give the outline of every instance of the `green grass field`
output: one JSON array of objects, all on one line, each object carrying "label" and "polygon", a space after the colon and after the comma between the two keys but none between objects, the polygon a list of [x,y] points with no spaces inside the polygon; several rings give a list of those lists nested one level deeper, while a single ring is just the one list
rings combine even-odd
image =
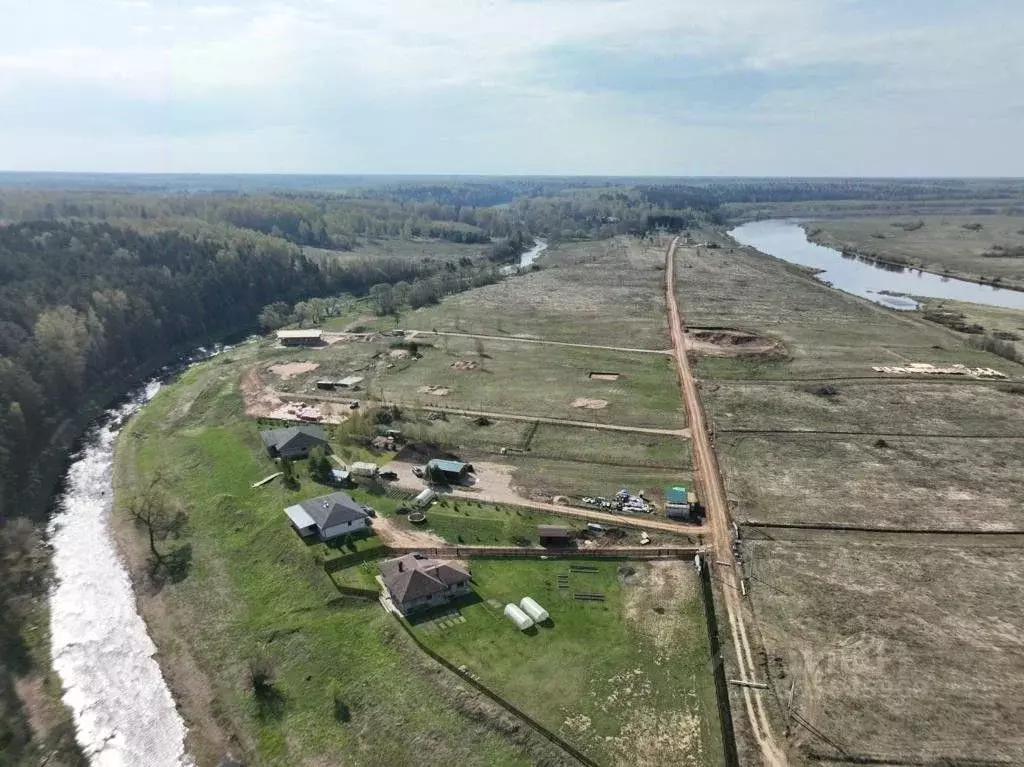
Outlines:
[{"label": "green grass field", "polygon": [[[185,580],[165,586],[161,595],[173,615],[174,635],[155,636],[167,663],[172,666],[183,641],[211,681],[219,714],[254,762],[267,765],[342,763],[523,764],[533,761],[523,747],[461,713],[418,666],[397,629],[376,603],[363,604],[342,600],[316,558],[331,553],[322,545],[306,546],[291,530],[281,510],[292,502],[325,491],[306,478],[298,492],[287,491],[276,482],[256,490],[249,484],[273,471],[275,465],[263,454],[254,423],[241,418],[241,399],[232,387],[238,370],[219,359],[197,367],[162,392],[124,430],[118,450],[117,493],[122,502],[140,480],[162,470],[170,491],[190,509],[187,531],[174,545],[191,545],[191,567]],[[269,657],[276,671],[275,696],[260,705],[246,686],[247,661],[261,653]],[[352,712],[349,722],[338,722],[333,715],[335,691]]]},{"label": "green grass field", "polygon": [[[720,735],[717,727],[714,689],[707,666],[708,648],[695,575],[685,563],[592,563],[597,573],[570,573],[572,561],[511,563],[475,559],[471,563],[476,602],[459,610],[465,621],[442,625],[435,621],[414,621],[419,638],[455,665],[464,665],[487,685],[603,764],[648,764],[715,765],[721,763]],[[503,614],[504,605],[530,595],[551,613],[551,623],[521,632]],[[605,603],[584,603],[571,599],[575,591],[605,594]],[[560,593],[556,576],[568,574],[568,589]]]},{"label": "green grass field", "polygon": [[[383,388],[385,399],[407,405],[433,405],[511,414],[673,429],[686,424],[671,359],[666,356],[486,340],[451,337],[444,340],[444,345],[424,350],[423,359],[382,371],[374,380],[370,392]],[[598,410],[571,405],[579,398],[602,400],[608,404]],[[617,381],[594,380],[588,376],[592,371],[608,371],[621,374]],[[440,396],[423,393],[423,387],[444,387],[450,393]],[[451,367],[458,362],[476,363],[476,370],[461,370]],[[480,347],[486,356],[478,356]]]}]

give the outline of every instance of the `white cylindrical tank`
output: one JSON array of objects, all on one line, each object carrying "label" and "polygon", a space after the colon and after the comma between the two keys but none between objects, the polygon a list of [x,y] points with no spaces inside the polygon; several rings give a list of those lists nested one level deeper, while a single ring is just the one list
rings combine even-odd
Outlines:
[{"label": "white cylindrical tank", "polygon": [[511,619],[520,630],[525,630],[533,626],[534,621],[518,607],[514,603],[510,603],[505,606],[504,614]]},{"label": "white cylindrical tank", "polygon": [[549,617],[549,613],[531,597],[524,597],[520,603],[520,607],[534,622],[539,623],[546,621]]},{"label": "white cylindrical tank", "polygon": [[414,500],[414,503],[418,506],[425,506],[430,504],[438,495],[431,489],[427,488],[419,493]]}]

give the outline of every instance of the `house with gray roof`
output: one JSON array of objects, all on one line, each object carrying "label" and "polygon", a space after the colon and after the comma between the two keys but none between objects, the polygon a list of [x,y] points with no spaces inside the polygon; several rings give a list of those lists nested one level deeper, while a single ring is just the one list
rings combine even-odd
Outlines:
[{"label": "house with gray roof", "polygon": [[470,573],[449,562],[427,558],[419,554],[408,554],[397,558],[384,561],[380,565],[381,576],[380,580],[394,608],[404,616],[426,609],[446,604],[452,600],[470,593]]},{"label": "house with gray roof", "polygon": [[322,427],[313,425],[300,425],[284,428],[265,430],[260,432],[260,437],[271,458],[302,459],[307,458],[314,447],[320,446],[327,452],[331,452],[325,431]]},{"label": "house with gray roof", "polygon": [[285,513],[298,534],[305,538],[313,537],[322,540],[327,540],[343,535],[368,529],[371,525],[368,512],[345,492],[336,492],[328,495],[302,501],[285,509]]}]

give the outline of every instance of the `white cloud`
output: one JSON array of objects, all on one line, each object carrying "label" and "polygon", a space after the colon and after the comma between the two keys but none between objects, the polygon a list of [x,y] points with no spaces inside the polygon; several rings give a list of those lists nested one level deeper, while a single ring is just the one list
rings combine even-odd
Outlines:
[{"label": "white cloud", "polygon": [[[797,150],[804,145],[821,173],[834,173],[845,150],[856,151],[866,172],[886,172],[876,158],[892,158],[892,146],[907,148],[920,172],[929,172],[923,147],[1002,140],[1008,115],[1020,115],[1024,77],[1024,9],[991,0],[974,4],[938,0],[921,19],[882,0],[390,0],[283,0],[179,2],[168,0],[40,0],[11,8],[0,31],[0,112],[14,115],[0,144],[0,166],[191,170],[421,171],[624,172],[743,172],[787,172],[778,159],[812,172]],[[671,86],[630,89],[627,77],[599,91],[562,76],[555,51],[585,59],[640,62],[659,81],[660,69],[700,64],[694,77],[706,79],[700,110],[688,109]],[[998,152],[974,146],[964,157],[988,173]],[[734,87],[750,74],[752,94],[715,93],[716,73],[729,73],[722,87]],[[945,124],[946,134],[915,144],[915,131]],[[884,121],[887,135],[861,136],[851,126],[868,130]],[[117,114],[107,122],[88,112],[91,104]],[[965,110],[977,124],[973,131],[962,124]],[[940,173],[948,157],[936,156],[933,167]],[[74,155],[80,145],[96,150]]]}]

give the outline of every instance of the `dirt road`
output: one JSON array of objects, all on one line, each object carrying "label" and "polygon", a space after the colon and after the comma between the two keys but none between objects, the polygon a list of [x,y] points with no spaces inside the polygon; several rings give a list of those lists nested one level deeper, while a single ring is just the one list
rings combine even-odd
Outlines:
[{"label": "dirt road", "polygon": [[[676,365],[690,427],[695,476],[707,511],[717,561],[727,566],[716,566],[716,574],[723,583],[722,591],[740,678],[752,681],[757,680],[757,668],[749,639],[741,596],[741,590],[731,546],[729,510],[724,485],[706,427],[702,405],[686,352],[686,339],[675,291],[675,257],[679,239],[675,237],[666,252],[666,300],[671,335],[675,351]],[[743,686],[742,691],[751,732],[761,751],[765,764],[780,767],[788,764],[788,758],[774,737],[763,701],[763,690]]]},{"label": "dirt road", "polygon": [[442,412],[455,415],[474,417],[481,416],[498,420],[511,420],[592,429],[669,436],[674,436],[685,438],[689,437],[690,432],[689,428],[675,429],[663,429],[647,427],[636,427],[593,422],[505,413],[459,409],[455,408],[435,406],[425,406],[412,403],[396,402],[400,406],[420,409],[429,412]]},{"label": "dirt road", "polygon": [[460,333],[437,331],[420,331],[412,331],[408,337],[412,340],[419,336],[443,336],[452,337],[475,338],[486,340],[527,343],[560,346],[618,352],[669,355],[673,353],[671,349],[665,350],[585,344],[549,340],[517,336],[500,336],[480,334]]},{"label": "dirt road", "polygon": [[[584,520],[613,526],[626,527],[693,537],[710,534],[710,528],[706,525],[687,525],[652,516],[614,514],[593,510],[530,500],[519,496],[511,486],[510,466],[477,462],[476,466],[484,475],[478,485],[472,488],[447,490],[443,495],[488,503],[512,505],[542,511],[556,515]],[[397,485],[417,492],[424,488],[423,480],[413,474],[413,464],[402,461],[391,461],[386,467],[398,475]]]}]

